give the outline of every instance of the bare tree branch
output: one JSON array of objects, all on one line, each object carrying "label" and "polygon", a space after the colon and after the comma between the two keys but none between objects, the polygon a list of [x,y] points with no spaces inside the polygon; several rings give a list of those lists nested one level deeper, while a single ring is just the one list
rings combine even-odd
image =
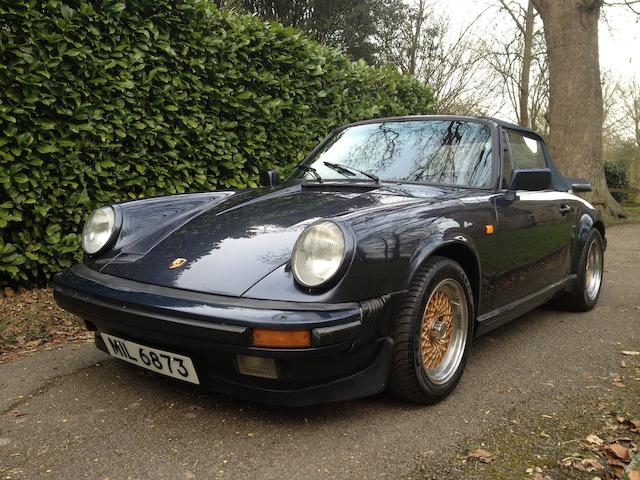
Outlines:
[{"label": "bare tree branch", "polygon": [[613,1],[608,1],[602,2],[606,6],[625,6],[629,8],[634,14],[640,16],[640,0],[622,0],[617,2]]},{"label": "bare tree branch", "polygon": [[519,29],[522,35],[526,34],[525,33],[525,27],[523,23],[521,18],[517,16],[515,12],[513,11],[512,6],[508,4],[505,0],[500,0],[502,7],[511,17],[514,22]]}]

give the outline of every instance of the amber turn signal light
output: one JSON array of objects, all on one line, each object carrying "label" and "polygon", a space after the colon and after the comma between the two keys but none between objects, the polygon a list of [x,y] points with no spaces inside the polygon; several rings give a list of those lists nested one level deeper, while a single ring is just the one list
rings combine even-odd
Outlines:
[{"label": "amber turn signal light", "polygon": [[305,348],[311,346],[311,334],[310,330],[278,330],[257,328],[253,330],[253,345],[259,347],[282,348]]}]

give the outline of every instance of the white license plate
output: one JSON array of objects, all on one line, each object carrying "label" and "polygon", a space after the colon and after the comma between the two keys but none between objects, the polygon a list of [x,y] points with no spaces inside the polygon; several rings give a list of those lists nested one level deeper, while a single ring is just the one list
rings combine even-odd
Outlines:
[{"label": "white license plate", "polygon": [[200,383],[191,359],[185,356],[142,345],[107,334],[101,332],[100,334],[106,345],[109,352],[112,356],[165,375],[196,384]]}]

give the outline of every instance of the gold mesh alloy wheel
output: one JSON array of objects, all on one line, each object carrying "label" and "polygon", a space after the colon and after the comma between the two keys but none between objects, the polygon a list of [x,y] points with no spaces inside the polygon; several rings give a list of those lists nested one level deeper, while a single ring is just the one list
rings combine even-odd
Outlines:
[{"label": "gold mesh alloy wheel", "polygon": [[462,286],[454,278],[447,278],[439,283],[431,292],[422,317],[420,336],[420,351],[423,369],[428,379],[435,384],[444,384],[454,376],[463,358],[467,340],[469,318],[466,298]]},{"label": "gold mesh alloy wheel", "polygon": [[421,350],[423,362],[425,368],[435,368],[440,364],[445,355],[451,339],[451,335],[453,327],[453,306],[451,301],[446,293],[442,291],[437,291],[431,298],[425,310],[423,318],[423,325],[421,335]]}]

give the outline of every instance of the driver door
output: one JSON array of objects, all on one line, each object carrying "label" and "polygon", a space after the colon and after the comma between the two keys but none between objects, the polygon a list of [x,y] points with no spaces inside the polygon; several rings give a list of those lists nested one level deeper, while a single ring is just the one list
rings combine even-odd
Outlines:
[{"label": "driver door", "polygon": [[[567,277],[570,266],[570,252],[573,220],[572,215],[573,209],[567,201],[565,193],[550,189],[543,191],[517,191],[514,200],[510,201],[503,194],[496,198],[498,225],[498,258],[495,301],[496,307],[500,307],[537,292]],[[541,142],[536,138],[514,130],[504,129],[504,147],[502,181],[502,192],[506,193],[513,169],[546,168],[547,164]]]}]

